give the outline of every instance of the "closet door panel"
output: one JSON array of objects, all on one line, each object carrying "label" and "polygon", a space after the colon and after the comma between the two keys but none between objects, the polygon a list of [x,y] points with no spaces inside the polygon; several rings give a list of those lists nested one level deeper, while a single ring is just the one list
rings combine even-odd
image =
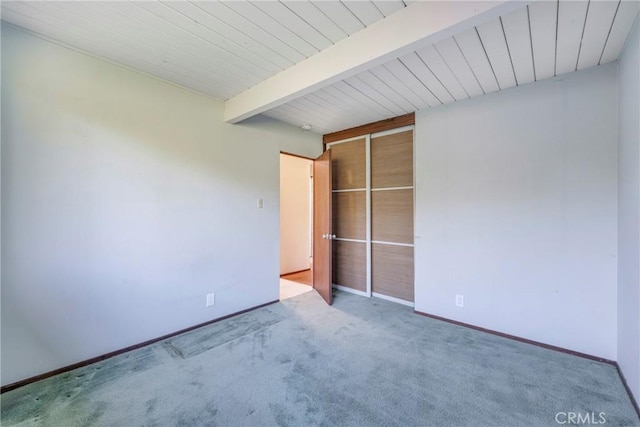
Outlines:
[{"label": "closet door panel", "polygon": [[371,139],[371,154],[372,188],[384,188],[413,186],[413,130],[374,138]]},{"label": "closet door panel", "polygon": [[396,190],[372,191],[372,240],[397,243],[413,244],[413,189],[407,189],[405,190]]},{"label": "closet door panel", "polygon": [[397,298],[410,302],[414,302],[414,254],[413,247],[387,245],[374,243],[372,246],[372,291],[378,293]]},{"label": "closet door panel", "polygon": [[366,243],[333,240],[333,283],[339,285],[366,292]]},{"label": "closet door panel", "polygon": [[332,153],[333,187],[334,190],[356,189],[364,189],[366,186],[366,164],[365,159],[366,153],[365,138],[362,139],[334,145],[331,146]]},{"label": "closet door panel", "polygon": [[[333,242],[333,283],[366,293],[369,277],[372,292],[410,302],[414,300],[413,208],[414,204],[413,139],[413,130],[404,130],[400,132],[370,138],[370,158],[367,160],[367,136],[352,141],[329,145],[332,151],[333,183],[333,233],[338,237]],[[370,261],[371,271],[366,270]],[[340,239],[352,239],[358,241],[346,241]]]},{"label": "closet door panel", "polygon": [[358,191],[356,192],[333,193],[333,201],[332,205],[333,211],[333,233],[339,238],[344,238],[362,240],[366,239],[366,191]]}]

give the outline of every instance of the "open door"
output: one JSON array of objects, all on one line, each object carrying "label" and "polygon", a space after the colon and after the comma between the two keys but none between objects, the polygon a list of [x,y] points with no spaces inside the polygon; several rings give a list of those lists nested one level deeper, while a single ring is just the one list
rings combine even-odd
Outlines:
[{"label": "open door", "polygon": [[313,172],[313,266],[313,287],[325,300],[328,304],[332,305],[332,239],[336,236],[332,235],[332,184],[331,151],[327,150],[314,161]]}]

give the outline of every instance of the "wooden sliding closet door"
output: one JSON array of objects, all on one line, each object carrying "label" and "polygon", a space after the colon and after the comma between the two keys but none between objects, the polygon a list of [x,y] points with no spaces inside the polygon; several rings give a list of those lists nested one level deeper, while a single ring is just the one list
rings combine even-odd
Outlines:
[{"label": "wooden sliding closet door", "polygon": [[367,196],[366,185],[366,138],[363,138],[331,145],[333,176],[333,232],[336,236],[333,240],[333,284],[360,291],[365,292],[367,287],[366,256],[367,252],[366,209]]},{"label": "wooden sliding closet door", "polygon": [[371,136],[371,196],[372,248],[372,293],[387,296],[410,302],[414,302],[413,211],[414,198],[413,177],[413,129],[394,133],[385,133],[381,136]]}]

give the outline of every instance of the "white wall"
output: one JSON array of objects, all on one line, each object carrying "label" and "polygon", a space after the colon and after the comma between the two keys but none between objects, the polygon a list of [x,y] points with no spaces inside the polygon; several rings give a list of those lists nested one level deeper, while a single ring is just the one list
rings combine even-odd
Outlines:
[{"label": "white wall", "polygon": [[[616,360],[617,180],[617,107],[616,64],[611,64],[421,112],[416,116],[416,141],[415,300],[416,310],[610,359]],[[454,303],[456,293],[465,295],[465,308],[457,308]]]},{"label": "white wall", "polygon": [[637,19],[635,26],[628,39],[619,64],[619,154],[618,257],[618,363],[636,399],[640,404],[640,141],[640,64],[639,60],[640,44],[640,31]]},{"label": "white wall", "polygon": [[310,236],[311,217],[310,212],[310,168],[314,162],[302,158],[281,154],[280,159],[280,265],[280,274],[284,274],[304,270],[310,268],[311,241]]},{"label": "white wall", "polygon": [[[278,299],[279,251],[279,150],[315,157],[322,152],[321,137],[262,117],[236,126],[223,123],[223,103],[163,82],[58,46],[2,25],[2,385],[137,343],[237,311]],[[216,306],[205,308],[205,293],[216,292]],[[256,209],[256,198],[264,198],[264,209]]]}]

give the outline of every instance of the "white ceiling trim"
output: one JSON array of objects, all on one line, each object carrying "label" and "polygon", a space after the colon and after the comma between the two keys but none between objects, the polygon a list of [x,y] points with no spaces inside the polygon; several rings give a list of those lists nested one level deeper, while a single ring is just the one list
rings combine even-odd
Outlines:
[{"label": "white ceiling trim", "polygon": [[433,44],[453,35],[523,7],[523,1],[505,1],[467,2],[416,2],[384,19],[378,21],[362,30],[231,98],[225,102],[225,120],[233,124],[257,114],[264,112],[366,70],[377,66],[417,49],[421,46]]}]

